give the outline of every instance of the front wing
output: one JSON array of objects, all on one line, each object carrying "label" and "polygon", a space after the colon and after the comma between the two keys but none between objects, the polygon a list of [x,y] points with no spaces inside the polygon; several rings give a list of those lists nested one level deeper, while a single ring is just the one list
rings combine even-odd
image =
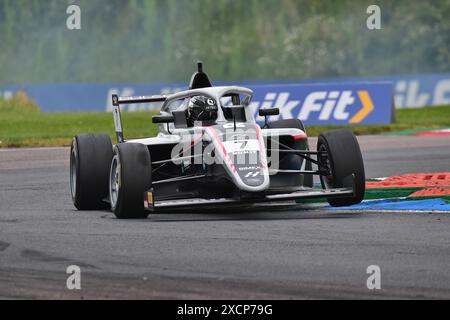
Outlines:
[{"label": "front wing", "polygon": [[246,204],[266,202],[276,202],[280,201],[293,200],[317,198],[326,198],[339,197],[352,196],[354,195],[353,188],[318,189],[310,188],[305,188],[302,190],[291,193],[267,195],[266,196],[254,199],[238,199],[230,198],[210,199],[194,198],[188,199],[170,200],[156,201],[152,189],[144,193],[144,208],[149,211],[155,211],[176,208],[191,208],[195,207],[217,205],[221,204],[225,205],[230,204]]}]

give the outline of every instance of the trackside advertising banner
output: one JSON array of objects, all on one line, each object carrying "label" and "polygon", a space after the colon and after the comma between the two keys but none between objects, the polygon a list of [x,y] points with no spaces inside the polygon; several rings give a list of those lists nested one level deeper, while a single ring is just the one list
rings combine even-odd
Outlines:
[{"label": "trackside advertising banner", "polygon": [[[254,90],[254,96],[252,104],[256,116],[259,108],[276,107],[280,109],[280,119],[299,118],[307,124],[319,125],[342,124],[384,124],[392,122],[393,96],[392,82],[368,82],[361,83],[331,84],[333,83],[313,84],[245,85]],[[133,85],[109,84],[74,84],[19,86],[6,87],[2,90],[4,98],[10,98],[17,90],[24,90],[41,108],[43,112],[86,111],[112,111],[111,94],[118,94],[122,96],[160,94],[167,94],[187,89],[185,84],[169,84],[152,85],[138,84]],[[141,104],[139,105],[126,105],[122,107],[123,112],[128,112],[144,110],[158,110],[162,104]],[[263,122],[261,118],[257,117],[258,121]]]},{"label": "trackside advertising banner", "polygon": [[280,119],[298,118],[308,125],[327,125],[334,124],[338,125],[355,124],[384,124],[391,123],[393,110],[393,94],[392,83],[378,83],[340,84],[310,84],[267,86],[256,86],[252,87],[255,93],[252,105],[254,109],[275,107],[280,109]]}]

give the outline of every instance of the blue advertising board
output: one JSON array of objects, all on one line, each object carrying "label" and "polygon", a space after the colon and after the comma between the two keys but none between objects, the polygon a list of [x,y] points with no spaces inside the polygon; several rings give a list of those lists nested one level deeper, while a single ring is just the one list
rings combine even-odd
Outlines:
[{"label": "blue advertising board", "polygon": [[[162,84],[58,84],[14,86],[0,86],[0,97],[10,98],[18,90],[24,90],[36,101],[43,111],[49,112],[56,111],[102,111],[110,109],[110,97],[113,92],[122,95],[143,95],[165,93],[169,93],[186,89],[186,83],[164,83]],[[318,83],[325,84],[351,84],[373,82],[389,82],[393,84],[394,107],[399,108],[418,108],[427,106],[444,105],[450,104],[450,74],[431,74],[427,75],[405,75],[382,77],[327,78],[307,80],[279,80],[241,81],[232,84],[247,86],[257,91],[259,86],[278,85],[288,86],[293,83],[301,85]],[[213,81],[217,85],[228,85],[232,83],[227,82]]]},{"label": "blue advertising board", "polygon": [[397,109],[404,108],[419,108],[431,106],[446,105],[450,105],[450,73],[443,73],[441,74],[398,75],[394,76],[364,77],[353,77],[325,78],[305,80],[280,80],[272,81],[268,80],[260,81],[247,81],[242,83],[247,85],[258,84],[286,84],[295,83],[300,84],[323,83],[338,83],[342,84],[349,83],[374,82],[392,82],[394,89],[394,104]]},{"label": "blue advertising board", "polygon": [[384,77],[356,78],[324,79],[327,82],[334,82],[339,81],[340,83],[347,82],[376,81],[388,81],[394,84],[394,100],[396,108],[419,108],[431,106],[446,105],[450,105],[450,74],[424,74],[420,75],[404,75]]},{"label": "blue advertising board", "polygon": [[375,82],[370,83],[325,84],[312,84],[280,85],[272,86],[268,85],[252,86],[255,95],[252,104],[255,109],[275,107],[280,109],[280,119],[298,118],[308,125],[381,124],[391,123],[393,114],[393,95],[392,84],[388,82]]},{"label": "blue advertising board", "polygon": [[[255,115],[260,107],[275,107],[280,109],[282,119],[299,118],[307,124],[373,124],[390,123],[392,119],[392,84],[388,82],[371,82],[373,83],[318,84],[251,85],[247,85],[255,92],[252,105],[255,110]],[[140,84],[119,85],[111,84],[71,84],[51,85],[15,86],[3,88],[4,92],[9,92],[9,96],[18,90],[24,90],[41,107],[42,111],[112,111],[111,94],[117,94],[124,96],[158,94],[166,94],[187,89],[185,85],[171,83],[169,84],[150,85]],[[123,111],[133,111],[158,109],[161,105],[160,104],[129,105],[123,106]]]},{"label": "blue advertising board", "polygon": [[[247,85],[255,92],[252,104],[256,114],[260,107],[278,107],[281,113],[279,118],[283,119],[294,118],[299,118],[307,124],[337,124],[377,124],[390,123],[392,119],[392,99],[393,95],[392,84],[388,82],[367,82],[369,83],[320,84]],[[187,89],[185,84],[165,84],[153,85],[137,84],[133,85],[127,84],[70,84],[19,86],[5,87],[3,91],[9,92],[9,96],[17,90],[24,90],[45,112],[62,111],[112,111],[111,94],[117,94],[124,96],[158,94],[166,94]],[[131,111],[150,110],[159,109],[160,104],[153,104],[127,105],[123,106],[123,112]]]},{"label": "blue advertising board", "polygon": [[[23,90],[38,104],[42,111],[47,112],[75,112],[79,111],[88,112],[99,112],[112,110],[111,98],[112,94],[118,94],[122,96],[143,95],[166,93],[170,93],[186,89],[186,85],[174,83],[168,84],[158,84],[154,85],[140,84],[59,84],[39,85],[9,86],[0,88],[0,90],[5,98],[10,98],[13,94],[19,90]],[[148,109],[155,106],[144,106],[139,107],[143,109]],[[126,107],[124,111],[133,111],[133,109],[129,110]]]}]

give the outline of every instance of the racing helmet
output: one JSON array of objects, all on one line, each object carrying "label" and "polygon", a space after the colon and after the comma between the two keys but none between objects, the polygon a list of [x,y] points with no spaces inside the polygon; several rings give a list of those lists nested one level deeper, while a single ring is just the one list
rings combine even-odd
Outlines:
[{"label": "racing helmet", "polygon": [[218,107],[215,100],[211,98],[204,96],[194,96],[189,100],[187,109],[188,113],[188,121],[192,124],[196,121],[200,121],[213,122],[217,120],[218,114]]}]

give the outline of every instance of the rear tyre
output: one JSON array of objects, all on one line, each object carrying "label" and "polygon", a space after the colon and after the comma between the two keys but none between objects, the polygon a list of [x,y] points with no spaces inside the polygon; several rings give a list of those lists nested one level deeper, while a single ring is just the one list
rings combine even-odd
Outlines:
[{"label": "rear tyre", "polygon": [[326,153],[326,156],[318,155],[319,167],[329,172],[327,176],[321,176],[321,182],[324,189],[354,187],[354,196],[341,198],[329,198],[328,203],[334,207],[347,206],[360,203],[363,200],[365,191],[365,173],[362,155],[360,149],[357,139],[351,131],[347,129],[335,130],[323,133],[319,136],[318,140],[317,151]]},{"label": "rear tyre", "polygon": [[89,210],[104,209],[108,205],[103,201],[108,195],[109,168],[113,153],[112,143],[110,137],[104,134],[82,134],[74,137],[72,143],[70,154],[70,183],[72,199],[75,206],[78,210]]},{"label": "rear tyre", "polygon": [[109,189],[111,208],[118,219],[143,219],[147,217],[149,213],[144,210],[144,192],[150,189],[152,184],[151,173],[152,171],[150,154],[147,146],[141,144],[125,143],[116,145],[113,158],[111,163],[109,183]]},{"label": "rear tyre", "polygon": [[[304,161],[306,161],[305,165],[304,169],[310,171],[312,170],[312,165],[310,161],[307,161],[302,158],[298,155],[292,154],[284,157],[282,161],[280,161],[280,168],[288,170],[300,170]],[[280,120],[271,122],[267,124],[267,129],[286,128],[292,128],[299,129],[306,133],[306,131],[303,122],[299,119],[288,119],[284,120]],[[303,140],[298,140],[293,142],[292,148],[296,150],[309,150],[308,142]],[[300,181],[295,181],[307,187],[313,187],[313,175],[303,175],[303,182]]]}]

